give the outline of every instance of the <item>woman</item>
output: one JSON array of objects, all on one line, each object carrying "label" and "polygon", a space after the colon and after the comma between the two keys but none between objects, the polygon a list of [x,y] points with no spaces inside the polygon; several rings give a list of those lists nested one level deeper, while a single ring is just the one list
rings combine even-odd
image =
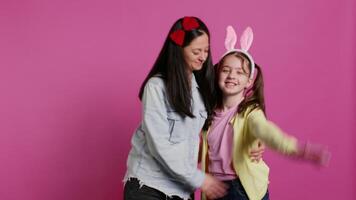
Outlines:
[{"label": "woman", "polygon": [[132,147],[128,157],[125,181],[124,198],[128,200],[141,199],[151,200],[166,199],[189,199],[195,189],[200,188],[210,198],[217,198],[225,194],[226,186],[221,182],[203,172],[197,168],[199,145],[199,134],[208,115],[210,115],[214,104],[213,93],[214,75],[210,49],[210,35],[207,27],[201,20],[195,17],[184,17],[176,21],[169,32],[162,49],[156,61],[141,87],[139,95],[143,108],[142,120],[135,132],[132,139]]}]

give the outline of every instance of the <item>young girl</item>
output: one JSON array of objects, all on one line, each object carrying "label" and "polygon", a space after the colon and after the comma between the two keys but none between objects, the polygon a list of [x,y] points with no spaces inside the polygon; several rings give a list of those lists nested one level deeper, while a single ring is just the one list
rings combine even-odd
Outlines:
[{"label": "young girl", "polygon": [[207,27],[201,20],[195,17],[185,17],[176,21],[169,32],[162,49],[154,65],[142,85],[140,91],[139,96],[142,102],[142,120],[131,139],[132,147],[127,160],[127,169],[125,177],[124,200],[149,200],[188,199],[195,189],[200,188],[211,198],[217,198],[225,193],[226,185],[198,169],[197,164],[199,145],[199,134],[207,117],[212,112],[211,100],[214,81],[213,77],[214,73],[211,58],[209,41],[210,35]]},{"label": "young girl", "polygon": [[[268,179],[269,169],[267,165],[262,161],[256,163],[251,161],[248,156],[249,150],[258,144],[258,140],[263,141],[266,145],[283,154],[293,156],[312,161],[314,164],[325,165],[329,155],[325,149],[309,143],[303,145],[293,137],[286,135],[275,125],[266,119],[265,114],[265,106],[263,92],[263,83],[262,72],[259,66],[255,64],[251,56],[247,51],[251,45],[253,38],[253,34],[251,29],[247,28],[240,39],[241,49],[235,49],[234,47],[237,40],[235,32],[230,25],[227,29],[227,36],[225,42],[226,52],[216,67],[217,104],[209,130],[202,133],[203,142],[202,147],[202,169],[228,184],[230,187],[227,194],[220,199],[232,200],[249,199],[254,200],[269,199],[268,190]],[[203,199],[207,198],[203,194]]]}]

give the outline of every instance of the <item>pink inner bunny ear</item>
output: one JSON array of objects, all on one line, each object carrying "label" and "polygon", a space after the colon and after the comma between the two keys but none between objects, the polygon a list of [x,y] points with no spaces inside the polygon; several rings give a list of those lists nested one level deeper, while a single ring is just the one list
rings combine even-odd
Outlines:
[{"label": "pink inner bunny ear", "polygon": [[227,31],[225,41],[225,46],[226,50],[230,50],[234,49],[235,45],[237,41],[237,37],[235,32],[232,26],[228,26],[226,30]]},{"label": "pink inner bunny ear", "polygon": [[253,32],[251,28],[249,27],[247,27],[244,31],[240,39],[241,49],[246,50],[244,51],[248,51],[252,44],[253,40]]}]

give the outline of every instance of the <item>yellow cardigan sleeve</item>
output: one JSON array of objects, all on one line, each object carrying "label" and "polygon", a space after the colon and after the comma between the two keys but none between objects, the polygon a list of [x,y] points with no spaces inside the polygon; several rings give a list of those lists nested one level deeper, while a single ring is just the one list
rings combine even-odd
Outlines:
[{"label": "yellow cardigan sleeve", "polygon": [[281,129],[272,122],[267,120],[262,110],[260,109],[255,109],[250,112],[247,118],[248,131],[255,137],[263,141],[266,145],[275,150],[286,155],[295,154],[297,151],[297,139],[284,133]]}]

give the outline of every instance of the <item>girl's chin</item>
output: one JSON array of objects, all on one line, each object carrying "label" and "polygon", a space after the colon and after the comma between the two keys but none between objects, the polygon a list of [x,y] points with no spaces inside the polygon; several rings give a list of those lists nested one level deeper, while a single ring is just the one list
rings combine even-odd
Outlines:
[{"label": "girl's chin", "polygon": [[227,89],[226,88],[222,90],[224,95],[233,96],[234,95],[238,95],[239,93],[239,92],[235,90]]}]

